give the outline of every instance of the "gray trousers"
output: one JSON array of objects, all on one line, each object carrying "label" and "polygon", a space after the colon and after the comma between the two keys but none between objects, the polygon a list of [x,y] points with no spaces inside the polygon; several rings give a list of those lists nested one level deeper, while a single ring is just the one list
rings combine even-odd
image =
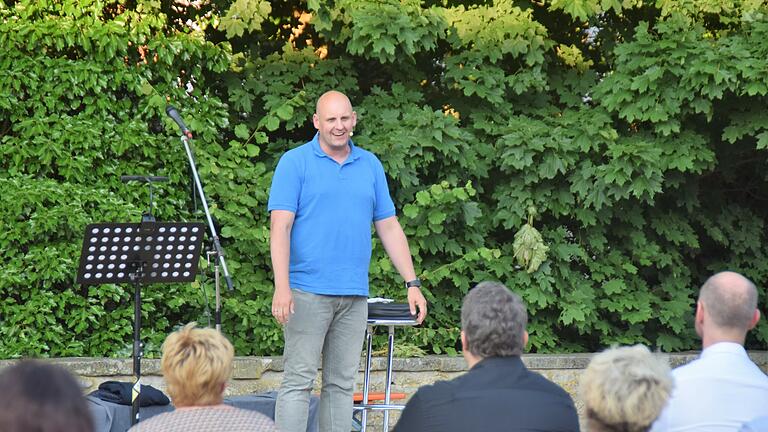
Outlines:
[{"label": "gray trousers", "polygon": [[314,294],[292,288],[294,311],[284,327],[285,346],[284,351],[284,376],[277,398],[275,416],[276,423],[280,432],[306,432],[310,395],[322,356],[322,383],[319,407],[319,430],[323,432],[349,432],[352,426],[353,396],[355,379],[358,371],[367,318],[367,298],[360,296],[331,296]]}]

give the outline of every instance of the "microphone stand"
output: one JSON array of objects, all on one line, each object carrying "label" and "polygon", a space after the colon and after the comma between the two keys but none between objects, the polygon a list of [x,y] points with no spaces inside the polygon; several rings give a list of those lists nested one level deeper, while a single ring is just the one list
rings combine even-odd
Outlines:
[{"label": "microphone stand", "polygon": [[218,288],[220,283],[220,271],[218,263],[215,262],[217,252],[208,250],[207,253],[207,265],[210,266],[212,257],[214,261],[214,281],[216,289],[215,290],[215,315],[214,319],[215,325],[216,330],[221,331],[221,300],[220,293]]},{"label": "microphone stand", "polygon": [[204,193],[191,149],[189,143],[189,139],[186,134],[182,134],[181,139],[184,145],[189,161],[190,167],[201,203],[203,207],[208,224],[212,240],[213,248],[213,252],[217,257],[215,267],[215,285],[216,307],[215,315],[216,329],[220,331],[221,327],[220,293],[219,280],[219,265],[220,265],[229,290],[233,291],[233,285],[231,277],[228,270],[224,256],[224,252],[220,244],[218,236],[207,204],[207,200]]}]

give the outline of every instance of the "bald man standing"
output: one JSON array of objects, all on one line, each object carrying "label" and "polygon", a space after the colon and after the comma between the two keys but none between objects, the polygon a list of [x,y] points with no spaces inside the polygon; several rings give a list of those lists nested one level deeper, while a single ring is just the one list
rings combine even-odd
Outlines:
[{"label": "bald man standing", "polygon": [[652,432],[679,431],[715,432],[737,431],[743,423],[756,417],[768,414],[768,378],[749,358],[743,346],[747,334],[759,321],[760,313],[757,307],[757,288],[751,281],[736,272],[721,272],[710,277],[701,288],[695,315],[695,326],[697,334],[701,337],[703,350],[699,358],[673,371],[674,385],[673,394],[661,415],[654,424]]},{"label": "bald man standing", "polygon": [[320,430],[324,432],[346,432],[351,431],[354,381],[358,369],[367,318],[368,272],[372,248],[371,229],[373,225],[388,255],[404,281],[411,312],[420,324],[426,315],[426,301],[420,290],[421,283],[416,277],[406,237],[395,215],[395,208],[389,192],[382,164],[375,155],[354,145],[350,137],[358,119],[347,96],[330,90],[318,99],[313,121],[317,133],[312,141],[287,152],[280,159],[273,178],[268,205],[271,219],[270,244],[275,286],[271,313],[284,327],[284,378],[278,394],[275,418],[278,429],[284,432],[304,432],[307,427],[310,394],[322,355],[322,385],[319,414]]}]

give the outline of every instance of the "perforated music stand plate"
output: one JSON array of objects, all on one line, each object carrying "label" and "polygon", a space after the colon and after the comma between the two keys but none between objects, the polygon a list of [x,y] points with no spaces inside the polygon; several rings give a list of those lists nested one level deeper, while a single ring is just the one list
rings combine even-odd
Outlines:
[{"label": "perforated music stand plate", "polygon": [[144,222],[140,223],[102,223],[90,224],[86,227],[76,283],[87,285],[94,285],[110,283],[132,283],[131,275],[136,274],[142,283],[183,282],[193,282],[196,275],[203,237],[205,232],[203,223],[169,222]]}]

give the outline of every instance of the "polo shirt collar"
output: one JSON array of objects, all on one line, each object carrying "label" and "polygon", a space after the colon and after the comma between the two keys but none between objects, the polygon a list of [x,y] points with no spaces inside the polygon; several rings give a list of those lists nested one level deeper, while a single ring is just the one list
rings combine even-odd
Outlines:
[{"label": "polo shirt collar", "polygon": [[[311,144],[314,154],[319,157],[323,157],[330,158],[322,149],[319,142],[319,133],[316,133],[314,137],[311,142]],[[351,150],[349,155],[345,163],[351,162],[360,158],[361,153],[357,146],[356,147],[351,139],[347,142]]]}]

